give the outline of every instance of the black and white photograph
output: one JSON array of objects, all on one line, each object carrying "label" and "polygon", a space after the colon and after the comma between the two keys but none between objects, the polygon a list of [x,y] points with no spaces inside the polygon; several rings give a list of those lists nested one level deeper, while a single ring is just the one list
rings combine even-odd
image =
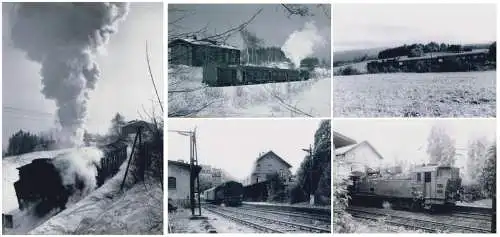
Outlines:
[{"label": "black and white photograph", "polygon": [[333,102],[333,117],[467,117],[486,118],[496,117],[496,63],[497,7],[494,3],[406,4],[334,4],[333,9]]},{"label": "black and white photograph", "polygon": [[247,118],[260,117],[330,117],[332,111],[331,90],[331,4],[168,4],[168,117],[243,117]]},{"label": "black and white photograph", "polygon": [[89,2],[64,2],[38,3],[10,2],[2,5],[2,235],[68,235],[163,234],[163,91],[163,3]]},{"label": "black and white photograph", "polygon": [[372,119],[368,120],[350,119],[336,119],[332,121],[334,153],[333,164],[333,233],[496,233],[496,119],[478,119],[409,119],[405,120],[387,119]]},{"label": "black and white photograph", "polygon": [[196,119],[168,119],[168,233],[331,233],[331,131],[330,120],[311,119],[307,120],[274,120],[236,119],[230,120]]}]

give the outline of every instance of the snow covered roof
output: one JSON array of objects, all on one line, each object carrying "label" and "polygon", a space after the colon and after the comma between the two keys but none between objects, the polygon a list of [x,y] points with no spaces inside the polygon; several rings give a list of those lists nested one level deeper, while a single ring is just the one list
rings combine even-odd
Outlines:
[{"label": "snow covered roof", "polygon": [[367,141],[363,141],[363,142],[356,144],[351,145],[342,147],[337,149],[336,147],[335,152],[335,154],[338,155],[343,155],[350,151],[359,147],[362,145],[366,145],[374,151],[380,159],[383,159],[383,156]]},{"label": "snow covered roof", "polygon": [[224,48],[228,49],[239,50],[239,49],[233,46],[212,40],[206,39],[202,39],[184,38],[178,38],[180,39],[175,39],[168,43],[169,47],[173,44],[177,42],[184,42],[190,44],[196,45],[200,45],[212,47]]},{"label": "snow covered roof", "polygon": [[263,154],[258,158],[257,158],[256,162],[257,162],[268,155],[272,154],[276,157],[289,168],[293,167],[287,162],[271,150]]}]

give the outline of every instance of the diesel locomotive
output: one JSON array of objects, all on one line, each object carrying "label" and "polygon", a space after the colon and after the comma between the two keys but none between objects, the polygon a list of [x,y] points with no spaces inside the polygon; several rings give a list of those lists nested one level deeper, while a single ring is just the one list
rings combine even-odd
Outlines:
[{"label": "diesel locomotive", "polygon": [[455,205],[459,198],[459,192],[461,185],[461,180],[459,176],[459,169],[454,167],[435,165],[428,165],[414,168],[409,174],[403,175],[392,175],[382,176],[379,171],[375,171],[364,173],[352,173],[350,177],[352,183],[348,188],[351,198],[352,204],[365,204],[380,205],[384,202],[389,202],[392,206],[402,208],[415,210],[420,209],[430,210],[443,209],[447,209]]}]

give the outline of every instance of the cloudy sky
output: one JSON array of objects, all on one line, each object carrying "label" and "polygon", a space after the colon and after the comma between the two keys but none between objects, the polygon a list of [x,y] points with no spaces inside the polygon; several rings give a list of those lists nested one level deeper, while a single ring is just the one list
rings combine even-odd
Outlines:
[{"label": "cloudy sky", "polygon": [[[196,126],[197,132],[198,160],[200,164],[206,164],[223,169],[231,175],[239,180],[246,178],[250,175],[254,162],[258,157],[260,152],[265,152],[272,150],[278,155],[292,165],[292,172],[296,171],[306,154],[301,148],[308,148],[310,144],[314,144],[314,134],[320,124],[320,120],[315,119],[307,120],[259,120],[238,119],[230,120],[208,119],[204,120],[196,119],[169,119],[167,126],[169,130],[193,130]],[[178,134],[169,132],[168,137],[168,160],[181,160],[189,161],[189,138]]]},{"label": "cloudy sky", "polygon": [[[267,46],[277,46],[281,47],[287,39],[294,31],[302,29],[307,22],[313,22],[318,29],[319,33],[324,39],[326,43],[315,48],[315,55],[330,60],[331,42],[331,19],[327,18],[321,8],[318,8],[314,5],[308,5],[314,15],[305,17],[293,16],[289,18],[283,6],[276,4],[188,4],[184,5],[176,4],[169,4],[169,22],[177,24],[169,24],[169,31],[174,30],[177,32],[192,32],[207,27],[207,34],[218,33],[225,31],[239,25],[244,22],[248,21],[259,9],[264,9],[251,23],[247,29],[257,35],[257,37],[264,39]],[[228,43],[243,49],[243,42],[238,34],[236,34],[228,39]],[[330,15],[330,6],[326,7]],[[183,20],[176,20],[180,18]]]},{"label": "cloudy sky", "polygon": [[[101,78],[97,83],[97,87],[91,95],[88,108],[88,118],[87,127],[90,132],[106,133],[111,119],[116,112],[120,112],[128,119],[140,118],[138,112],[143,112],[142,106],[148,109],[152,107],[151,99],[155,98],[153,88],[148,73],[145,58],[145,45],[148,40],[150,51],[151,66],[161,96],[163,95],[162,52],[162,24],[163,11],[161,3],[132,3],[126,21],[119,26],[119,32],[112,35],[105,54],[98,56],[97,60],[101,70]],[[8,16],[10,5],[4,3],[2,15],[3,22],[2,55],[2,93],[3,105],[2,124],[3,148],[7,146],[6,142],[11,134],[20,129],[36,132],[45,131],[54,126],[55,102],[45,99],[41,92],[42,87],[39,72],[40,68],[39,64],[26,60],[22,52],[13,48],[10,39]]]},{"label": "cloudy sky", "polygon": [[[354,139],[358,142],[367,141],[378,151],[388,163],[395,160],[395,157],[419,163],[429,160],[426,152],[427,146],[427,139],[433,125],[441,126],[445,128],[451,138],[455,140],[457,149],[467,149],[468,140],[477,139],[483,137],[493,142],[495,138],[496,124],[495,119],[446,119],[442,120],[430,119],[414,119],[408,120],[404,119],[371,119],[367,120],[351,119],[347,120],[341,119],[332,121],[332,126],[333,130]],[[465,159],[457,162],[459,167],[465,164]],[[467,150],[456,150],[460,152],[466,155]]]},{"label": "cloudy sky", "polygon": [[488,43],[496,40],[496,6],[492,4],[334,4],[333,11],[334,51],[338,51],[393,46],[414,43],[426,43],[433,41],[451,43]]}]

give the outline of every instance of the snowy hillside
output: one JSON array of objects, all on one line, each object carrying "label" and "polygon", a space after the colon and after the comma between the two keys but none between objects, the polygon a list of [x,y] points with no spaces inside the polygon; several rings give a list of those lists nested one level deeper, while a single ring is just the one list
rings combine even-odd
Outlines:
[{"label": "snowy hillside", "polygon": [[315,71],[311,80],[303,81],[226,87],[207,87],[202,84],[202,68],[196,67],[177,67],[169,69],[169,116],[201,117],[219,117],[223,116],[238,117],[281,117],[290,116],[297,117],[312,116],[317,117],[330,115],[331,102],[331,83],[329,70],[320,69]]}]

